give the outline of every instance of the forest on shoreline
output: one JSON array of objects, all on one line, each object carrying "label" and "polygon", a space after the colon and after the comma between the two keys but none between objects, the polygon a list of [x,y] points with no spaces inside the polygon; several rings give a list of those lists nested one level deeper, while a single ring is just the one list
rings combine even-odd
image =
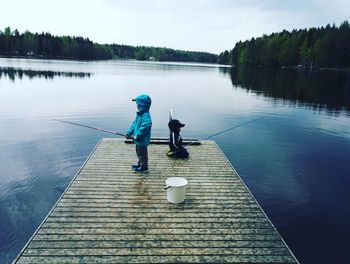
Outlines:
[{"label": "forest on shoreline", "polygon": [[217,55],[205,52],[200,52],[176,50],[168,48],[138,46],[136,47],[128,45],[108,44],[101,44],[95,43],[87,38],[79,37],[61,36],[54,36],[49,33],[33,33],[26,31],[21,34],[17,29],[12,31],[10,27],[6,27],[3,32],[0,29],[0,55],[10,57],[28,57],[52,59],[67,59],[90,60],[99,60],[116,58],[125,59],[147,60],[156,61],[177,61],[190,62],[213,63],[217,63]]},{"label": "forest on shoreline", "polygon": [[12,57],[31,57],[53,59],[73,59],[86,60],[107,59],[111,59],[113,55],[111,48],[105,45],[94,43],[87,38],[78,37],[62,36],[63,37],[53,36],[48,33],[32,33],[26,30],[24,33],[20,34],[17,29],[12,31],[10,27],[6,27],[4,31],[0,31],[0,55]]},{"label": "forest on shoreline", "polygon": [[4,31],[0,31],[0,56],[13,57],[56,59],[99,60],[116,58],[121,59],[133,59],[145,61],[174,61],[183,62],[216,63],[237,66],[263,66],[309,68],[350,68],[350,24],[345,20],[338,28],[335,24],[322,27],[279,32],[245,41],[238,41],[232,50],[226,50],[218,55],[206,52],[201,52],[178,50],[168,48],[124,45],[118,44],[101,44],[95,43],[87,38],[66,36],[54,36],[49,33],[33,33],[26,31],[21,34],[17,29],[12,31],[10,27],[6,27]]},{"label": "forest on shoreline", "polygon": [[326,27],[295,30],[291,32],[285,30],[279,33],[274,33],[242,42],[238,42],[232,50],[227,50],[219,54],[218,61],[221,64],[257,66],[297,67],[300,68],[350,68],[350,26],[348,21],[344,21],[338,28],[334,23],[332,26],[328,24]]}]

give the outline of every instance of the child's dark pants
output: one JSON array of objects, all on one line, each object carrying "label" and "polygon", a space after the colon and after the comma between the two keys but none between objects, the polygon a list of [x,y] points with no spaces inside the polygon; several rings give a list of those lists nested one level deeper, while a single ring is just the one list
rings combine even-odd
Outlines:
[{"label": "child's dark pants", "polygon": [[136,145],[136,153],[139,160],[138,163],[139,167],[141,167],[143,169],[148,169],[148,152],[147,147],[140,146]]}]

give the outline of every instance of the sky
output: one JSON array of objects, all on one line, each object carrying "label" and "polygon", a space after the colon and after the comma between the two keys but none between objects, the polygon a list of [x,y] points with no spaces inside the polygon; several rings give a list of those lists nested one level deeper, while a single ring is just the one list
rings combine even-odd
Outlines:
[{"label": "sky", "polygon": [[12,30],[18,29],[21,34],[26,30],[33,32],[47,32],[57,36],[65,35],[86,37],[95,42],[102,44],[121,44],[137,46],[152,46],[194,51],[203,51],[218,54],[223,51],[232,49],[237,41],[242,41],[279,31],[324,26],[335,23],[338,27],[345,20],[350,20],[350,7],[349,0],[214,0],[53,0],[0,0],[0,31],[9,25]]}]

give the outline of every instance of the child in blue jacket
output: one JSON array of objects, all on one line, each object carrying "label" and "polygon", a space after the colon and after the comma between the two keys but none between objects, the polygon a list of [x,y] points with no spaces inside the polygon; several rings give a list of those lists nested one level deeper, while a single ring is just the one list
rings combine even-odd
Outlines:
[{"label": "child in blue jacket", "polygon": [[126,134],[126,138],[132,138],[136,146],[136,152],[138,159],[138,164],[132,165],[132,169],[137,173],[143,173],[148,172],[148,152],[147,148],[150,143],[151,135],[151,129],[152,123],[151,116],[149,111],[151,104],[151,99],[147,94],[142,94],[131,100],[136,101],[138,111],[134,120],[131,126]]}]

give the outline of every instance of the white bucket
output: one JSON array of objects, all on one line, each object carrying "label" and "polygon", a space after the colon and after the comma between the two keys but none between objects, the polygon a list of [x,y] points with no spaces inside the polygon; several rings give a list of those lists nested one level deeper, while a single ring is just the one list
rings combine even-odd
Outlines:
[{"label": "white bucket", "polygon": [[186,186],[188,182],[185,178],[181,177],[171,177],[166,180],[167,198],[167,200],[171,203],[178,204],[176,203],[181,203],[185,200],[186,190]]}]

